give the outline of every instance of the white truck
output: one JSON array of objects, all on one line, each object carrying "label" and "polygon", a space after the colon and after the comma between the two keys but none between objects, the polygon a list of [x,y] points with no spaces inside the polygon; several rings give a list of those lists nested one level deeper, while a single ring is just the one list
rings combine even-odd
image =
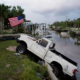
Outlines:
[{"label": "white truck", "polygon": [[55,72],[55,75],[58,76],[59,76],[61,72],[63,72],[68,75],[72,77],[73,77],[77,70],[77,63],[66,57],[59,52],[54,49],[55,45],[53,42],[45,38],[39,39],[40,40],[35,40],[35,39],[29,36],[23,34],[22,36],[21,34],[17,41],[17,42],[21,44],[18,46],[17,45],[16,51],[19,53],[24,53],[28,50],[37,56],[41,59],[47,62],[52,68]]}]

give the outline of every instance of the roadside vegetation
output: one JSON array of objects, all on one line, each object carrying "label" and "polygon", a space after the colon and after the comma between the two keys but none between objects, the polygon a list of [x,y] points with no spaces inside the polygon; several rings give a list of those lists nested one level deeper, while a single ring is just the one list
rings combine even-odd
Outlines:
[{"label": "roadside vegetation", "polygon": [[19,31],[21,32],[24,30],[20,31],[22,30],[19,29],[18,31],[18,26],[20,28],[23,26],[24,25],[20,24],[17,26],[16,25],[14,29],[10,27],[12,26],[10,24],[8,18],[15,17],[22,15],[23,15],[24,20],[25,22],[25,18],[24,9],[21,8],[21,6],[13,6],[2,4],[0,4],[0,24],[1,22],[0,27],[0,34],[3,34],[3,30],[6,29],[13,29],[15,34],[16,33]]},{"label": "roadside vegetation", "polygon": [[48,76],[47,69],[46,67],[36,63],[29,58],[29,56],[21,54],[19,55],[21,56],[16,56],[13,54],[17,52],[12,52],[5,49],[10,46],[15,46],[20,45],[15,41],[17,40],[10,40],[6,41],[0,42],[0,80],[42,80],[42,78],[41,78],[36,74],[39,73],[43,76],[41,77],[47,77]]},{"label": "roadside vegetation", "polygon": [[80,18],[72,20],[68,19],[64,21],[57,21],[50,25],[50,26],[52,29],[54,25],[56,27],[54,28],[59,28],[64,29],[68,28],[69,29],[73,27],[74,28],[75,27],[76,28],[77,27],[80,32],[79,27],[80,29]]}]

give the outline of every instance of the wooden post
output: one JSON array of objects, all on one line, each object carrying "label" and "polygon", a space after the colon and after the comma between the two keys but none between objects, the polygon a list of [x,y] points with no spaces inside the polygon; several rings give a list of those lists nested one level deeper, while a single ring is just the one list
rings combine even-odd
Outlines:
[{"label": "wooden post", "polygon": [[3,26],[3,17],[1,16],[0,24],[1,22],[0,29],[1,29],[0,31],[1,35],[3,32],[3,28],[2,30]]},{"label": "wooden post", "polygon": [[24,34],[26,34],[26,22],[25,20],[24,30]]},{"label": "wooden post", "polygon": [[46,32],[46,22],[45,25],[45,38],[47,33]]},{"label": "wooden post", "polygon": [[79,20],[78,22],[78,30],[79,28]]},{"label": "wooden post", "polygon": [[45,24],[45,34],[46,32],[46,22]]},{"label": "wooden post", "polygon": [[18,31],[18,26],[19,25],[15,26],[16,30],[17,33]]},{"label": "wooden post", "polygon": [[2,23],[2,19],[0,15],[0,33],[1,35],[1,31]]}]

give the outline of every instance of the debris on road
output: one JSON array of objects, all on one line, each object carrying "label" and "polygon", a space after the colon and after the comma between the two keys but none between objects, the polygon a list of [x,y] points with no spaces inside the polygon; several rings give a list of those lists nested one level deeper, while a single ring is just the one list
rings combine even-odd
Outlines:
[{"label": "debris on road", "polygon": [[6,67],[9,68],[10,66],[10,64],[6,64]]},{"label": "debris on road", "polygon": [[8,51],[16,51],[16,46],[8,46],[10,47],[6,48]]},{"label": "debris on road", "polygon": [[39,73],[37,73],[38,77],[41,77],[42,79],[42,75]]},{"label": "debris on road", "polygon": [[38,61],[39,64],[43,66],[44,66],[44,61]]},{"label": "debris on road", "polygon": [[20,54],[18,53],[14,53],[15,56],[20,56]]}]

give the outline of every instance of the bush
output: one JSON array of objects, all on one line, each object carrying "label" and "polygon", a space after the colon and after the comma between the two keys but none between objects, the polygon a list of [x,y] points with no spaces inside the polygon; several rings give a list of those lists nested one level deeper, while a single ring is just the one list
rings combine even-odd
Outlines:
[{"label": "bush", "polygon": [[13,29],[13,34],[18,33],[24,33],[24,28],[23,27],[19,27],[18,25],[18,30],[16,30],[15,26]]},{"label": "bush", "polygon": [[24,28],[22,27],[18,27],[18,31],[19,33],[23,33],[24,32]]}]

